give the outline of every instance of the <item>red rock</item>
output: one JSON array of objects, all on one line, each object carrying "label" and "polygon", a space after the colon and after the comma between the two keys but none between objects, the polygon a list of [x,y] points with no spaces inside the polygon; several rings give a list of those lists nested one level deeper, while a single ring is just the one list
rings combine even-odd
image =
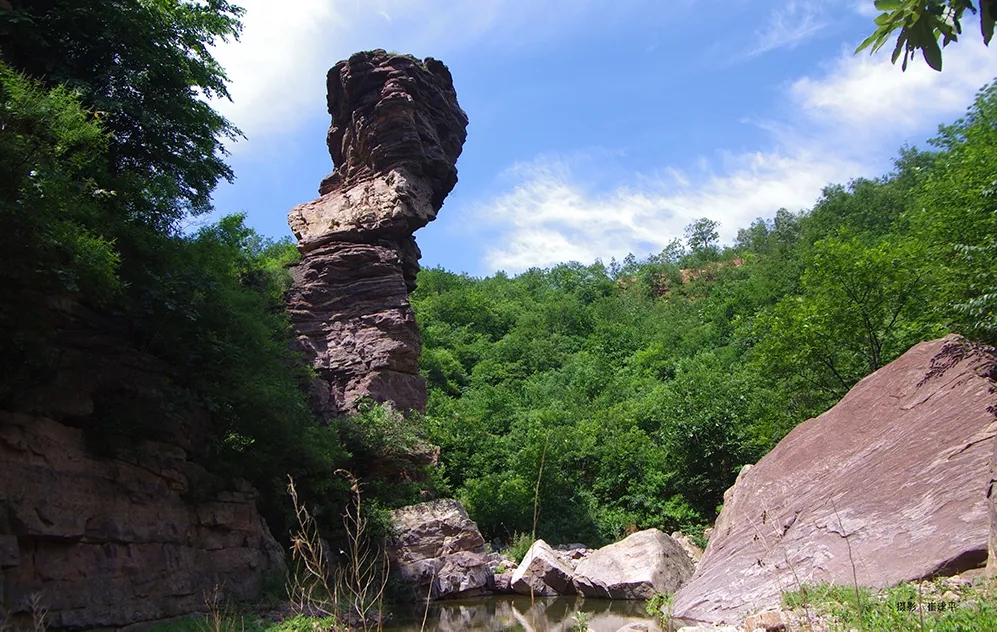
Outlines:
[{"label": "red rock", "polygon": [[727,498],[704,556],[691,580],[675,596],[674,616],[687,620],[714,623],[739,623],[748,612],[780,604],[780,592],[823,581],[850,586],[854,577],[861,586],[877,587],[979,567],[986,562],[989,531],[986,495],[996,426],[993,408],[997,401],[994,380],[997,365],[992,350],[972,345],[955,335],[918,345],[894,362],[862,380],[831,410],[798,426],[756,465],[740,477]]},{"label": "red rock", "polygon": [[312,389],[314,408],[326,419],[354,412],[358,397],[393,403],[398,410],[425,409],[426,385],[417,372],[421,341],[407,294],[414,289],[420,253],[412,234],[434,218],[457,181],[456,163],[466,136],[467,117],[458,105],[450,73],[442,63],[429,57],[424,61],[379,50],[357,54],[333,67],[328,74],[328,104],[333,120],[327,143],[336,169],[322,181],[319,198],[291,210],[288,220],[304,258],[293,271],[294,283],[287,302],[299,345],[319,375]]},{"label": "red rock", "polygon": [[46,622],[50,628],[109,628],[179,616],[203,610],[205,596],[217,587],[226,598],[251,599],[259,596],[265,571],[283,566],[283,555],[256,511],[256,493],[244,482],[199,504],[190,498],[191,483],[206,472],[187,460],[184,449],[150,441],[137,446],[133,454],[97,459],[90,454],[82,431],[46,418],[0,412],[0,527],[0,607],[16,615],[27,598],[37,593],[48,612]]}]

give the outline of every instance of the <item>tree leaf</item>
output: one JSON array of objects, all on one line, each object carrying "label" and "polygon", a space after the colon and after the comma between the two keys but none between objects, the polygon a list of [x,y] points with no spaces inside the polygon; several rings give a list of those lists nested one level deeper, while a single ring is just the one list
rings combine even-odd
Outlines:
[{"label": "tree leaf", "polygon": [[994,33],[995,23],[995,18],[997,18],[997,0],[982,0],[980,14],[982,35],[985,44],[989,45]]},{"label": "tree leaf", "polygon": [[942,69],[942,54],[938,42],[932,37],[923,39],[922,51],[924,59],[932,69],[940,72]]}]

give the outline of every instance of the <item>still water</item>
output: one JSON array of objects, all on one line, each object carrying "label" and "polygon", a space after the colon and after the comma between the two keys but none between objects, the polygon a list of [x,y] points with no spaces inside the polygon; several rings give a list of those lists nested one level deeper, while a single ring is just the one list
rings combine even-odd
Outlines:
[{"label": "still water", "polygon": [[[645,610],[645,601],[616,601],[567,597],[551,598],[536,598],[531,605],[530,597],[509,596],[483,598],[471,600],[435,602],[430,604],[424,631],[429,632],[455,632],[469,630],[496,632],[512,631],[527,632],[569,632],[575,623],[575,615],[580,612],[588,614],[588,627],[593,632],[614,632],[631,623],[643,623],[649,632],[661,632],[662,628]],[[418,632],[422,627],[424,606],[418,606],[409,611],[398,612],[384,628],[385,632]]]}]

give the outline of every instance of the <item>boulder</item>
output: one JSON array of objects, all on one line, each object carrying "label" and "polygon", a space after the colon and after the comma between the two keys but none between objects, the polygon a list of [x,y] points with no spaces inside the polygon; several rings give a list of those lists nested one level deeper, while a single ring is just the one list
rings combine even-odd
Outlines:
[{"label": "boulder", "polygon": [[781,592],[798,589],[801,584],[828,583],[882,587],[903,581],[956,573],[985,564],[990,530],[986,495],[997,427],[993,411],[997,401],[994,379],[996,363],[992,349],[973,345],[956,335],[917,345],[894,362],[862,380],[831,410],[798,426],[753,468],[742,474],[726,499],[707,548],[693,578],[676,594],[673,615],[682,619],[714,623],[739,623],[748,612],[779,605]]},{"label": "boulder", "polygon": [[358,53],[336,64],[327,75],[328,107],[333,120],[326,139],[335,170],[320,183],[319,198],[290,210],[288,221],[303,257],[292,269],[293,283],[288,295],[288,309],[300,349],[318,374],[311,388],[313,408],[326,419],[356,412],[358,400],[365,398],[392,403],[397,410],[424,409],[427,395],[425,381],[417,374],[421,340],[408,295],[414,288],[421,254],[412,234],[433,220],[457,180],[456,162],[466,137],[467,116],[458,105],[451,74],[442,62],[377,50]]},{"label": "boulder", "polygon": [[693,574],[694,568],[689,556],[677,542],[656,528],[635,533],[618,542],[594,551],[576,566],[573,582],[577,592],[587,597],[634,600],[646,600],[658,593],[673,593]]},{"label": "boulder", "polygon": [[572,595],[576,593],[572,580],[573,570],[570,564],[541,539],[534,542],[519,565],[512,577],[512,588],[517,594],[532,596],[549,596]]},{"label": "boulder", "polygon": [[441,499],[402,508],[391,512],[390,518],[394,536],[387,541],[387,554],[397,577],[410,588],[410,596],[417,600],[425,599],[427,594],[433,599],[471,596],[490,590],[494,583],[490,557],[486,554],[484,540],[475,524],[457,500]]}]

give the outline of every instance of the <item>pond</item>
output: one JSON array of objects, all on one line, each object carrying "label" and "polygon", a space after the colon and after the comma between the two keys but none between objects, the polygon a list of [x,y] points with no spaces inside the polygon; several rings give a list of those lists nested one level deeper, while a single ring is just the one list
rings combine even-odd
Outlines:
[{"label": "pond", "polygon": [[408,611],[396,611],[392,621],[383,627],[385,631],[398,632],[456,632],[466,630],[497,632],[509,631],[532,632],[569,632],[576,621],[575,617],[580,613],[587,615],[588,628],[593,632],[614,632],[631,623],[643,623],[649,632],[662,632],[662,627],[646,611],[646,601],[616,601],[575,597],[535,598],[532,603],[529,597],[509,596],[505,597],[490,597],[468,600],[435,602],[430,604],[426,624],[422,627],[424,606],[414,605]]}]

